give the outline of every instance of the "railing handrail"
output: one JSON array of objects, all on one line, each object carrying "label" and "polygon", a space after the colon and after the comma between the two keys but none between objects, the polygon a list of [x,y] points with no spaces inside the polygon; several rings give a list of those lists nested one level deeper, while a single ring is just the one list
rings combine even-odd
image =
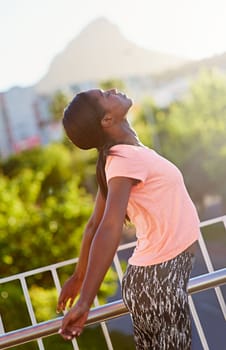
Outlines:
[{"label": "railing handrail", "polygon": [[[6,333],[0,336],[0,349],[5,349],[31,341],[35,339],[48,336],[57,333],[58,329],[60,328],[63,316],[58,318],[47,321],[28,327]],[[104,321],[124,315],[129,313],[122,300],[121,299],[114,302],[110,303],[91,309],[87,320],[86,325],[90,325]],[[189,282],[188,289],[189,294],[192,294],[224,284],[226,284],[226,268],[221,269],[216,271],[191,278]]]}]

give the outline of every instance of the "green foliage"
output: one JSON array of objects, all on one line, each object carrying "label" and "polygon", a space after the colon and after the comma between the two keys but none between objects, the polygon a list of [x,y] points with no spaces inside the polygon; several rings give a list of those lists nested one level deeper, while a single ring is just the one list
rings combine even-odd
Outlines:
[{"label": "green foliage", "polygon": [[[82,334],[78,339],[78,345],[80,350],[107,350],[108,348],[101,327],[96,325],[85,328]],[[135,350],[133,335],[129,335],[118,331],[110,331],[110,335],[114,349],[127,350]],[[72,350],[71,342],[66,342],[58,335],[53,335],[55,336],[48,337],[44,339],[45,350],[50,350],[54,349],[61,350]]]},{"label": "green foliage", "polygon": [[225,76],[216,71],[203,71],[193,83],[186,97],[182,100],[172,104],[166,113],[162,112],[161,121],[159,128],[159,134],[162,153],[178,165],[183,173],[188,187],[193,199],[201,208],[205,195],[210,194],[219,194],[224,196],[225,190],[223,183],[223,179],[226,169],[225,154],[226,142],[226,110],[225,105],[226,83]]},{"label": "green foliage", "polygon": [[125,85],[123,81],[119,79],[108,79],[110,80],[105,80],[101,82],[100,83],[100,88],[104,90],[108,90],[113,88],[117,88],[119,90],[123,90],[121,91],[125,90]]},{"label": "green foliage", "polygon": [[58,121],[62,119],[64,109],[69,102],[69,97],[61,91],[57,91],[53,96],[49,106],[50,112],[54,121]]},{"label": "green foliage", "polygon": [[0,285],[0,313],[3,321],[4,327],[7,332],[23,327],[26,327],[30,325],[30,320],[22,291],[19,281],[13,281],[15,282],[10,282]]},{"label": "green foliage", "polygon": [[[101,326],[96,326],[92,327],[87,327],[84,332],[78,340],[79,348],[79,349],[84,350],[88,350],[86,349],[93,350],[107,350],[108,348],[100,327]],[[112,343],[114,349],[127,350],[135,350],[133,335],[124,334],[124,333],[117,331],[110,331],[110,335]]]},{"label": "green foliage", "polygon": [[108,270],[104,279],[104,283],[102,283],[101,287],[98,293],[98,299],[100,304],[104,304],[106,301],[106,296],[108,296],[109,297],[114,295],[116,291],[117,287],[117,285],[115,282],[117,279],[117,274],[112,268]]},{"label": "green foliage", "polygon": [[77,256],[79,249],[79,244],[85,223],[91,213],[93,202],[91,197],[80,184],[80,178],[79,174],[70,175],[71,168],[69,152],[60,145],[51,145],[39,154],[40,167],[36,171],[29,167],[21,168],[21,170],[14,168],[13,173],[18,176],[11,176],[10,180],[5,176],[0,176],[0,196],[1,206],[0,210],[1,238],[1,262],[0,266],[1,275],[12,274],[27,270],[27,262],[28,260],[30,269],[63,260]]},{"label": "green foliage", "polygon": [[55,312],[57,300],[57,292],[55,288],[47,289],[43,289],[45,288],[36,285],[32,285],[29,291],[32,302],[32,304],[34,308],[36,316],[38,322],[41,322],[47,320],[52,319],[56,317],[56,312]]},{"label": "green foliage", "polygon": [[156,150],[160,150],[160,145],[159,141],[158,130],[157,116],[159,109],[155,104],[153,100],[149,98],[149,99],[145,98],[147,99],[144,99],[140,106],[136,106],[134,114],[133,122],[133,126],[135,129],[142,143],[149,147],[155,148]]},{"label": "green foliage", "polygon": [[133,125],[137,131],[140,138],[143,143],[155,149],[179,166],[184,176],[186,184],[192,197],[196,204],[201,210],[203,206],[204,199],[207,194],[214,195],[220,195],[226,204],[226,188],[224,184],[225,180],[226,166],[226,106],[225,102],[226,90],[226,79],[224,75],[215,70],[202,71],[195,81],[194,80],[187,94],[182,100],[173,103],[166,109],[157,108],[151,99],[146,100],[142,102],[141,106],[136,106],[135,113],[133,120]]},{"label": "green foliage", "polygon": [[[27,263],[28,259],[30,269],[77,256],[80,241],[84,226],[92,210],[93,204],[93,197],[88,193],[83,185],[91,172],[90,178],[94,178],[95,171],[94,162],[94,154],[89,159],[80,153],[72,152],[60,144],[52,144],[45,148],[39,148],[16,155],[7,160],[2,166],[2,174],[0,178],[0,234],[1,244],[0,271],[2,276],[18,273],[28,269]],[[94,187],[90,179],[89,186]]]},{"label": "green foliage", "polygon": [[81,184],[88,192],[93,194],[94,196],[96,193],[97,189],[96,172],[96,168],[97,152],[95,149],[89,150],[81,150],[77,148],[73,147],[71,154],[71,162],[73,170],[71,170],[75,173],[79,174],[80,178]]}]

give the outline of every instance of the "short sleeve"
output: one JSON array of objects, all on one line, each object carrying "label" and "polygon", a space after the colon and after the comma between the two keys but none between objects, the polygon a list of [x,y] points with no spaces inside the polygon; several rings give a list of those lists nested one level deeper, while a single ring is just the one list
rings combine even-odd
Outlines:
[{"label": "short sleeve", "polygon": [[110,148],[110,153],[107,158],[105,169],[106,173],[107,183],[111,178],[120,176],[122,177],[126,177],[135,179],[144,182],[146,178],[146,173],[147,171],[143,159],[140,155],[139,151],[140,147],[137,147],[129,145],[118,145]]}]

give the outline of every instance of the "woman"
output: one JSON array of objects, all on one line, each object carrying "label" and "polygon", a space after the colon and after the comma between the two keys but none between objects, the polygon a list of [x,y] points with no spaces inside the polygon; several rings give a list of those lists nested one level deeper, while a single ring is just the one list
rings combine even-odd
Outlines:
[{"label": "woman", "polygon": [[[77,94],[64,112],[63,124],[68,136],[75,145],[83,149],[97,148],[99,152],[97,167],[97,178],[99,186],[94,210],[85,230],[79,260],[74,273],[64,286],[60,295],[57,308],[58,312],[64,310],[68,301],[71,308],[64,318],[59,332],[65,340],[79,336],[83,329],[90,308],[106,273],[112,261],[120,241],[124,221],[126,217],[136,226],[137,245],[130,259],[123,281],[122,289],[123,299],[132,316],[136,349],[186,350],[191,348],[191,332],[187,290],[187,286],[192,266],[193,247],[199,236],[199,220],[193,204],[186,190],[181,173],[173,164],[142,144],[127,120],[127,113],[132,105],[131,99],[114,89],[107,91],[96,89]],[[80,291],[80,296],[75,306],[72,307],[73,301]]]}]

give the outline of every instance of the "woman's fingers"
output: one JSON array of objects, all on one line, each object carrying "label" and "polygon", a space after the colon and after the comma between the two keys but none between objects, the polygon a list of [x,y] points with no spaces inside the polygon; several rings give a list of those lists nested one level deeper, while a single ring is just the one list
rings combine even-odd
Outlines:
[{"label": "woman's fingers", "polygon": [[74,299],[76,298],[72,297],[71,296],[69,304],[69,308],[71,308],[74,302]]},{"label": "woman's fingers", "polygon": [[62,322],[62,326],[59,332],[61,335],[65,340],[69,340],[80,335],[83,329],[88,316],[89,311],[85,310],[79,306],[75,306],[74,308],[70,310],[64,318]]},{"label": "woman's fingers", "polygon": [[56,310],[58,314],[59,312],[60,314],[60,312],[65,310],[66,305],[67,301],[67,299],[63,299],[59,298],[59,299]]},{"label": "woman's fingers", "polygon": [[65,299],[66,300],[60,301],[58,302],[57,307],[56,309],[57,313],[64,311],[65,311],[66,307],[66,306],[69,300],[69,308],[71,308],[74,302],[75,297],[74,299],[74,297],[69,297]]},{"label": "woman's fingers", "polygon": [[76,275],[72,275],[65,283],[61,291],[58,299],[57,308],[56,307],[57,312],[60,312],[65,310],[67,302],[69,302],[69,307],[71,307],[78,293],[81,286],[81,280],[77,278],[77,276]]},{"label": "woman's fingers", "polygon": [[79,337],[83,330],[83,328],[78,326],[74,326],[73,329],[65,329],[64,332],[61,328],[58,332],[65,340],[70,340],[74,338],[75,337]]},{"label": "woman's fingers", "polygon": [[75,296],[74,294],[72,295],[62,296],[60,295],[57,305],[56,309],[57,313],[64,311],[65,311],[66,306],[69,301],[69,308],[71,308],[74,302],[76,294]]}]

